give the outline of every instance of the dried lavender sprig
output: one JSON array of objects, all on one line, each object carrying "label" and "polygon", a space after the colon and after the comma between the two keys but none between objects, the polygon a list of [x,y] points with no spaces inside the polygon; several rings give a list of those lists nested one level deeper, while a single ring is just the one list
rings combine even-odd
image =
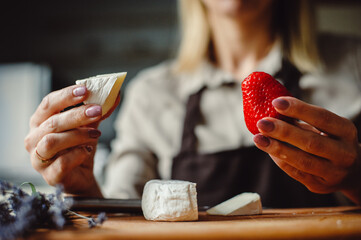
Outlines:
[{"label": "dried lavender sprig", "polygon": [[[3,240],[13,239],[26,236],[29,233],[35,229],[41,227],[54,228],[62,229],[65,223],[65,211],[67,210],[62,200],[55,198],[51,201],[43,194],[36,192],[35,186],[30,183],[25,183],[18,187],[6,181],[0,180],[0,192],[3,197],[0,201],[0,239]],[[26,193],[20,188],[25,184],[29,184],[32,190],[32,196]]]},{"label": "dried lavender sprig", "polygon": [[96,219],[95,219],[92,217],[87,217],[83,215],[82,215],[70,210],[68,210],[68,213],[75,215],[79,217],[87,220],[89,228],[92,228],[102,224],[107,218],[105,213],[103,212],[99,213]]},{"label": "dried lavender sprig", "polygon": [[[6,199],[4,200],[0,199],[0,240],[5,240],[14,239],[25,236],[36,228],[52,228],[63,229],[69,213],[70,212],[80,217],[87,219],[90,228],[100,225],[107,219],[105,213],[100,213],[96,219],[92,218],[88,218],[69,210],[71,201],[66,201],[62,198],[63,188],[61,185],[56,186],[55,194],[51,194],[45,195],[36,191],[36,189],[34,185],[28,182],[24,183],[18,187],[6,181],[0,180],[0,194]],[[29,195],[20,188],[26,184],[28,184],[31,188],[33,194]]]}]

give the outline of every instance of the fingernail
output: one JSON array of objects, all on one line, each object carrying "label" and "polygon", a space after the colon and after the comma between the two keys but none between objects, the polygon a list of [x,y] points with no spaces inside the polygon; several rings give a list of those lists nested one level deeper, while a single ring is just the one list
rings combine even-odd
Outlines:
[{"label": "fingernail", "polygon": [[273,122],[266,120],[262,119],[257,122],[257,127],[261,130],[265,132],[272,132],[270,131],[274,130],[274,126]]},{"label": "fingernail", "polygon": [[82,87],[78,87],[73,90],[73,94],[75,97],[84,96],[86,92],[86,87],[84,86],[80,86]]},{"label": "fingernail", "polygon": [[86,146],[85,147],[85,148],[89,153],[92,152],[94,148],[92,147],[94,146],[88,145]]},{"label": "fingernail", "polygon": [[101,106],[97,105],[93,106],[92,106],[87,109],[86,109],[85,113],[87,117],[93,117],[100,116],[102,112],[102,110]]},{"label": "fingernail", "polygon": [[88,131],[89,137],[92,138],[97,138],[101,136],[101,132],[99,130],[95,129],[92,129]]},{"label": "fingernail", "polygon": [[289,106],[289,102],[286,100],[280,98],[276,98],[278,99],[274,99],[272,102],[272,105],[276,108],[280,110],[286,110]]},{"label": "fingernail", "polygon": [[262,147],[268,147],[270,143],[270,142],[269,138],[264,136],[260,134],[256,134],[253,138],[254,142],[258,145]]}]

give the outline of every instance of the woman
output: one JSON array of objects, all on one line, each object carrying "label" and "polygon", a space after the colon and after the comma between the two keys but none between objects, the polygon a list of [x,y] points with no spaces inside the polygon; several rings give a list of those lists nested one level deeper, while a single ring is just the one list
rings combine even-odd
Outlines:
[{"label": "woman", "polygon": [[[357,204],[361,203],[360,175],[361,171],[361,148],[357,135],[360,121],[353,123],[361,113],[361,97],[360,60],[355,53],[361,46],[359,41],[327,37],[327,41],[321,38],[318,53],[310,12],[306,1],[259,0],[221,0],[180,0],[182,23],[182,39],[177,59],[141,72],[127,89],[125,100],[116,123],[117,137],[112,144],[112,150],[103,191],[108,196],[124,198],[139,197],[146,181],[155,178],[190,180],[196,182],[200,205],[213,205],[244,191],[260,192],[265,207],[288,207],[338,205],[343,195]],[[68,193],[95,196],[103,196],[91,172],[95,146],[100,133],[93,125],[101,120],[99,106],[82,106],[59,114],[60,109],[82,102],[86,97],[86,88],[72,86],[50,94],[44,99],[30,121],[31,130],[25,141],[26,146],[31,155],[33,167],[40,172],[49,184],[62,183]],[[279,113],[305,122],[292,125],[270,117],[257,122],[261,134],[252,137],[244,124],[240,86],[241,80],[255,70],[267,72],[277,77],[297,98],[283,96],[272,102]],[[335,52],[334,45],[343,47]]]}]

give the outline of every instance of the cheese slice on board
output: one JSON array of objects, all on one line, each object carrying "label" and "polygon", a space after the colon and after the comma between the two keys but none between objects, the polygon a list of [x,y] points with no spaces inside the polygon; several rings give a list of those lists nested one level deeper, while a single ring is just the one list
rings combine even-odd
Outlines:
[{"label": "cheese slice on board", "polygon": [[119,72],[121,73],[116,73],[99,75],[85,79],[75,81],[77,85],[85,85],[89,91],[89,95],[85,102],[83,103],[88,104],[97,104],[102,106],[102,116],[104,116],[113,106],[115,102],[121,87],[123,83],[127,73],[125,72]]},{"label": "cheese slice on board", "polygon": [[156,221],[191,221],[198,220],[198,210],[197,199],[196,184],[188,181],[172,180],[151,180],[146,183],[143,191],[142,200],[142,209],[145,219]]},{"label": "cheese slice on board", "polygon": [[252,193],[246,192],[240,194],[213,207],[207,210],[207,213],[211,215],[226,215],[230,216],[237,215],[250,215],[261,214],[262,212],[262,205],[260,195],[256,193]]}]

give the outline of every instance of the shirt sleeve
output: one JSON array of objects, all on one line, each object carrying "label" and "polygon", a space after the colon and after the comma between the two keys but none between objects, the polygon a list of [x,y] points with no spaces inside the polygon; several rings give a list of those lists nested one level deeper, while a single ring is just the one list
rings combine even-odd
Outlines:
[{"label": "shirt sleeve", "polygon": [[142,193],[143,187],[146,182],[151,179],[158,178],[157,169],[157,159],[148,146],[145,132],[146,132],[145,126],[147,125],[147,109],[149,111],[150,99],[147,99],[146,89],[134,79],[127,88],[122,106],[115,122],[116,137],[111,144],[112,149],[106,169],[105,182],[102,190],[105,197],[122,198],[140,198]]}]

